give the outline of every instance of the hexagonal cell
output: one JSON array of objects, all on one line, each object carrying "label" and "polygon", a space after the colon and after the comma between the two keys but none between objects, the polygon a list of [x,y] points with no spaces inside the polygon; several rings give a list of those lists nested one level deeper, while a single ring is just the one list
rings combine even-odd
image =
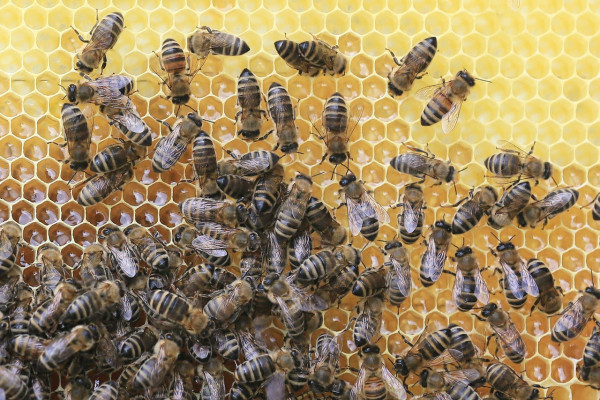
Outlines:
[{"label": "hexagonal cell", "polygon": [[81,224],[84,220],[85,212],[83,207],[77,204],[71,202],[61,207],[61,219],[66,225],[71,226],[77,226]]},{"label": "hexagonal cell", "polygon": [[122,203],[119,203],[114,206],[110,208],[110,221],[118,226],[125,227],[133,223],[134,218],[133,216],[134,212],[130,207]]},{"label": "hexagonal cell", "polygon": [[46,228],[35,222],[34,222],[24,227],[23,232],[23,239],[28,243],[33,246],[38,246],[47,240],[47,233]]},{"label": "hexagonal cell", "polygon": [[[54,182],[53,180],[48,189],[48,198],[53,202],[57,204],[63,204],[72,199],[71,189],[66,182]],[[38,164],[38,177],[39,175],[39,166]]]},{"label": "hexagonal cell", "polygon": [[47,201],[47,202],[42,203],[36,207],[36,220],[47,226],[52,225],[57,222],[60,214],[59,209],[56,204]]},{"label": "hexagonal cell", "polygon": [[48,234],[49,240],[58,246],[64,246],[71,241],[71,232],[70,228],[65,225],[61,223],[56,223],[50,226],[48,230]]},{"label": "hexagonal cell", "polygon": [[7,202],[13,202],[21,198],[21,184],[11,179],[6,179],[0,183],[0,198]]},{"label": "hexagonal cell", "polygon": [[35,175],[35,169],[33,163],[26,159],[20,158],[21,159],[14,160],[11,165],[11,176],[17,180],[21,182],[26,182],[32,179]]},{"label": "hexagonal cell", "polygon": [[40,179],[46,183],[51,183],[55,181],[59,178],[60,171],[60,167],[59,163],[54,160],[50,159],[44,159],[37,164],[37,175]]}]

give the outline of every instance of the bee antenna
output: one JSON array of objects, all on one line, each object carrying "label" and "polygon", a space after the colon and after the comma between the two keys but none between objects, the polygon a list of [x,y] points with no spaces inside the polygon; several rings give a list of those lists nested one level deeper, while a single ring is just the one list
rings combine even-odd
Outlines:
[{"label": "bee antenna", "polygon": [[510,238],[509,236],[508,242],[511,242],[514,237],[516,237],[516,233],[514,236],[513,234]]},{"label": "bee antenna", "polygon": [[498,242],[501,242],[501,239],[492,231],[490,231],[491,235],[495,238],[496,238]]},{"label": "bee antenna", "polygon": [[451,243],[453,242],[449,243],[457,249],[459,249],[459,247],[453,243]]},{"label": "bee antenna", "polygon": [[317,176],[325,174],[325,171],[321,171],[321,172],[315,174],[310,177],[313,178]]},{"label": "bee antenna", "polygon": [[492,81],[479,78],[474,78],[474,79],[482,81],[489,83],[492,83]]},{"label": "bee antenna", "polygon": [[71,185],[70,184],[77,173],[77,171],[74,171],[74,172],[71,178],[70,179],[67,183],[67,185]]},{"label": "bee antenna", "polygon": [[[187,104],[182,105],[184,106],[187,107],[191,110],[195,112],[197,112],[197,110],[196,110],[192,107]],[[180,108],[181,106],[181,105],[179,106]]]}]

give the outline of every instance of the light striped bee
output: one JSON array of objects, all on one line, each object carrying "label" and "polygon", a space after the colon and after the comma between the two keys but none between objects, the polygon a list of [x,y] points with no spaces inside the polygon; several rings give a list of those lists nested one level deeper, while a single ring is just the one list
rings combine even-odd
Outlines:
[{"label": "light striped bee", "polygon": [[388,75],[388,89],[393,96],[399,96],[411,89],[415,79],[420,79],[431,62],[437,51],[437,37],[429,37],[419,42],[399,61],[393,52],[388,49],[393,59],[397,66]]},{"label": "light striped bee", "polygon": [[78,84],[70,84],[67,88],[67,98],[72,103],[84,102],[119,110],[124,110],[127,106],[123,100],[133,91],[134,85],[132,78],[124,75],[113,75],[97,78],[93,80],[86,75],[82,76],[86,79]]},{"label": "light striped bee", "polygon": [[447,253],[452,239],[451,226],[443,220],[435,221],[432,227],[432,231],[428,239],[425,243],[427,247],[425,252],[422,256],[419,271],[420,282],[426,287],[430,286],[438,280],[442,273],[447,257]]},{"label": "light striped bee", "polygon": [[361,353],[362,363],[355,383],[352,389],[352,398],[361,399],[383,399],[389,396],[396,399],[405,400],[407,396],[406,390],[402,382],[397,379],[388,369],[377,345],[367,345],[361,349]]},{"label": "light striped bee", "polygon": [[[295,124],[295,113],[290,96],[285,88],[277,82],[273,82],[269,88],[267,95],[267,102],[269,114],[274,123],[277,136],[277,144],[274,150],[280,149],[285,153],[294,153],[298,151],[298,130]],[[266,138],[271,132],[262,137]]]},{"label": "light striped bee", "polygon": [[112,144],[99,151],[92,159],[90,166],[90,171],[97,173],[105,173],[114,171],[129,163],[133,165],[139,160],[145,157],[147,153],[147,147],[139,146],[131,142],[126,142],[122,144]]},{"label": "light striped bee", "polygon": [[76,68],[85,73],[90,73],[102,63],[100,73],[101,75],[107,63],[106,52],[114,47],[124,27],[124,18],[121,12],[114,12],[106,15],[100,22],[97,15],[97,21],[90,33],[91,37],[89,41],[84,39],[75,28],[71,27],[75,32],[81,41],[87,43],[84,48],[77,56]]},{"label": "light striped bee", "polygon": [[62,105],[61,116],[63,122],[64,134],[66,143],[61,146],[67,146],[69,157],[65,162],[68,162],[73,171],[81,171],[86,169],[90,162],[90,155],[91,135],[85,115],[81,111],[75,104],[66,103]]},{"label": "light striped bee", "polygon": [[321,72],[321,68],[318,67],[306,60],[300,51],[299,44],[287,39],[274,42],[274,46],[278,54],[286,63],[290,67],[299,71],[299,75],[305,74],[312,77],[317,75]]},{"label": "light striped bee", "polygon": [[399,234],[402,241],[406,244],[411,244],[416,242],[421,237],[425,216],[424,210],[426,207],[423,192],[421,185],[415,184],[410,184],[406,186],[402,199],[402,212],[398,214],[398,220]]},{"label": "light striped bee", "polygon": [[466,246],[457,249],[454,258],[457,264],[456,274],[452,293],[454,301],[460,311],[467,311],[474,308],[478,300],[484,305],[487,305],[489,300],[489,291],[480,271],[479,265],[470,247]]},{"label": "light striped bee", "polygon": [[156,144],[152,161],[152,167],[155,172],[163,172],[172,168],[177,162],[186,150],[191,142],[196,138],[201,131],[202,125],[202,118],[196,113],[190,113],[179,118],[173,128],[165,122],[162,123],[170,129],[170,133],[166,136],[161,138]]},{"label": "light striped bee", "polygon": [[575,189],[569,188],[555,189],[549,193],[542,199],[534,202],[526,206],[517,216],[518,223],[522,227],[526,227],[535,228],[540,222],[544,221],[544,227],[548,222],[548,220],[569,209],[575,204],[579,196],[579,192]]},{"label": "light striped bee", "polygon": [[303,58],[326,73],[332,75],[342,75],[345,73],[347,65],[347,61],[344,55],[339,51],[338,46],[332,46],[313,35],[313,40],[303,42],[298,45],[299,50]]},{"label": "light striped bee", "polygon": [[494,175],[491,177],[504,178],[510,178],[517,175],[519,179],[533,179],[537,182],[540,178],[545,180],[552,177],[553,167],[550,162],[546,162],[536,157],[532,156],[534,149],[535,141],[528,153],[515,145],[502,140],[500,149],[502,151],[484,159],[484,166]]},{"label": "light striped bee", "polygon": [[266,112],[260,108],[261,94],[259,83],[255,76],[249,69],[245,68],[242,72],[238,80],[237,90],[238,96],[238,105],[242,108],[236,115],[236,121],[240,120],[241,128],[237,133],[244,138],[249,139],[254,139],[259,136],[262,123],[262,118],[266,116]]},{"label": "light striped bee", "polygon": [[114,171],[104,174],[94,176],[87,182],[81,190],[77,198],[78,204],[85,206],[93,205],[101,202],[104,200],[114,192],[120,189],[133,178],[133,169],[131,164],[127,165]]},{"label": "light striped bee", "polygon": [[204,59],[210,54],[214,54],[230,56],[235,56],[247,53],[250,49],[247,43],[240,38],[230,34],[211,29],[207,26],[203,26],[197,31],[187,38],[188,50],[192,53],[196,54],[199,58]]},{"label": "light striped bee", "polygon": [[489,303],[481,310],[482,320],[487,320],[494,331],[495,336],[506,356],[512,361],[516,363],[521,363],[527,355],[525,344],[519,332],[510,317],[509,313],[501,309],[494,303]]},{"label": "light striped bee", "polygon": [[199,69],[192,70],[189,59],[185,57],[184,51],[177,41],[171,38],[167,38],[163,42],[160,56],[157,55],[161,69],[167,74],[166,78],[159,76],[163,82],[168,88],[170,92],[167,98],[172,100],[173,104],[180,105],[187,103],[191,95],[190,84]]},{"label": "light striped bee", "polygon": [[497,203],[493,205],[490,211],[490,216],[488,220],[489,225],[495,229],[499,229],[510,224],[513,219],[527,206],[531,197],[531,184],[527,181],[517,182],[506,189]]},{"label": "light striped bee", "polygon": [[113,267],[120,275],[131,279],[137,275],[139,267],[139,262],[133,249],[128,242],[126,236],[117,226],[110,224],[101,227],[98,234],[99,238],[108,251],[110,260]]}]

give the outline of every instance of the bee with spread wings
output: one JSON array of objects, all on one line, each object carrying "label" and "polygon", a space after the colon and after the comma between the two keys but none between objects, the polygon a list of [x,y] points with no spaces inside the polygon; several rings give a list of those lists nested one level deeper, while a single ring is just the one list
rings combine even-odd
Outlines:
[{"label": "bee with spread wings", "polygon": [[394,398],[404,400],[407,398],[406,390],[402,382],[395,377],[388,369],[380,353],[379,347],[375,345],[367,345],[362,350],[362,355],[363,361],[355,383],[351,390],[350,397],[353,400],[363,400],[375,398],[386,398],[390,395]]},{"label": "bee with spread wings", "polygon": [[540,222],[544,221],[544,226],[547,224],[548,220],[569,209],[575,204],[579,196],[578,190],[570,188],[563,188],[554,190],[547,194],[544,198],[526,206],[523,210],[517,217],[520,226],[535,228]]},{"label": "bee with spread wings", "polygon": [[[483,318],[478,319],[487,320],[491,327],[493,329],[502,349],[507,357],[514,363],[518,363],[522,362],[527,354],[526,346],[518,330],[510,317],[509,313],[501,309],[494,303],[490,303],[483,307],[481,314]],[[493,335],[488,338],[488,343],[491,338]]]},{"label": "bee with spread wings", "polygon": [[224,160],[219,162],[218,166],[219,176],[226,175],[257,176],[272,170],[278,162],[280,158],[280,156],[273,152],[264,150],[258,150],[243,154],[238,156],[231,152],[226,150],[229,155],[233,157],[233,160]]}]

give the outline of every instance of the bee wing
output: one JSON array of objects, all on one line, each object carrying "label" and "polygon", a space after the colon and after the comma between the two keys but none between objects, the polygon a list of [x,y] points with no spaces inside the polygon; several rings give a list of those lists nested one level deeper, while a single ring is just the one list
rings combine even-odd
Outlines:
[{"label": "bee wing", "polygon": [[320,311],[328,308],[328,303],[323,299],[319,296],[314,294],[310,295],[300,288],[299,288],[293,283],[295,278],[295,274],[290,274],[286,279],[287,282],[291,291],[291,296],[292,301],[296,302],[299,307],[302,311],[308,312],[313,311]]},{"label": "bee wing", "polygon": [[525,261],[521,259],[519,270],[521,277],[523,286],[525,291],[531,295],[535,297],[539,296],[539,289],[534,279],[531,275],[527,268]]},{"label": "bee wing", "polygon": [[504,272],[504,278],[508,289],[512,291],[515,298],[518,299],[522,299],[526,294],[525,288],[522,275],[520,279],[508,264],[501,260],[500,263]]},{"label": "bee wing", "polygon": [[97,51],[102,51],[106,52],[111,44],[112,44],[113,38],[109,33],[101,35],[97,34],[92,36],[89,43],[88,42],[82,51],[82,54],[86,52]]},{"label": "bee wing", "polygon": [[488,304],[489,300],[489,290],[485,281],[482,276],[481,271],[478,269],[475,273],[475,284],[476,282],[475,290],[475,294],[478,300],[484,305]]},{"label": "bee wing", "polygon": [[138,271],[139,265],[137,256],[134,252],[129,246],[125,245],[123,250],[119,249],[119,248],[108,245],[108,249],[115,264],[115,268],[118,268],[122,274],[130,278],[135,277]]},{"label": "bee wing", "polygon": [[183,399],[184,397],[185,389],[183,381],[180,375],[177,373],[175,376],[174,380],[172,398],[177,399]]},{"label": "bee wing", "polygon": [[512,320],[508,320],[505,328],[499,327],[492,325],[492,328],[496,333],[498,337],[504,344],[520,354],[526,354],[525,345],[517,329]]},{"label": "bee wing", "polygon": [[393,267],[396,275],[396,279],[398,280],[398,287],[402,295],[406,297],[410,296],[411,288],[412,285],[410,271],[410,266],[403,266],[396,260],[392,258],[391,261]]},{"label": "bee wing", "polygon": [[[180,133],[180,129],[181,125],[179,124],[166,136],[159,140],[156,146],[153,158],[153,162],[157,163],[163,170],[168,170],[175,164],[186,150],[190,142],[190,140],[183,139]],[[158,153],[162,155],[162,157],[157,157]]]},{"label": "bee wing", "polygon": [[118,307],[121,315],[124,320],[129,321],[133,318],[134,308],[133,309],[132,299],[130,295],[126,294],[120,298]]},{"label": "bee wing", "polygon": [[[464,276],[462,270],[459,268],[457,268],[455,279],[452,292],[453,301],[457,305],[461,303],[460,296],[461,295],[464,282]],[[486,304],[488,303],[483,303]]]},{"label": "bee wing", "polygon": [[390,222],[390,218],[387,212],[372,196],[368,194],[366,190],[362,192],[360,202],[364,204],[368,204],[374,211],[378,221],[386,224]]},{"label": "bee wing", "polygon": [[589,319],[590,319],[591,315],[584,315],[583,310],[583,304],[582,302],[583,296],[581,296],[567,307],[556,322],[555,326],[553,327],[553,331],[562,331],[562,332],[576,328],[585,325]]},{"label": "bee wing", "polygon": [[433,281],[437,281],[441,275],[443,270],[449,245],[449,244],[443,247],[437,247],[434,240],[431,237],[428,242],[428,247],[424,256],[422,264],[425,266],[424,270],[424,274]]},{"label": "bee wing", "polygon": [[13,253],[14,249],[8,237],[4,231],[0,229],[0,257],[6,257],[6,258]]},{"label": "bee wing", "polygon": [[223,377],[215,378],[211,373],[204,372],[204,378],[207,385],[209,389],[210,396],[210,400],[219,400],[225,398],[225,383]]},{"label": "bee wing", "polygon": [[442,392],[434,392],[436,393],[432,393],[418,396],[412,397],[412,400],[452,400],[452,398],[449,394]]},{"label": "bee wing", "polygon": [[[265,384],[265,391],[267,400],[280,400],[285,398],[285,391],[286,393],[285,384],[285,376],[281,373],[276,373],[270,377]],[[219,399],[224,399],[224,393],[223,397],[219,397]]]},{"label": "bee wing", "polygon": [[426,367],[437,367],[444,366],[448,364],[452,364],[462,360],[465,357],[461,351],[454,349],[448,349],[443,352],[438,356],[426,362]]},{"label": "bee wing", "polygon": [[247,159],[235,160],[234,162],[241,170],[241,176],[250,176],[258,174],[263,172],[268,166],[268,162],[260,158],[251,158]]},{"label": "bee wing", "polygon": [[359,234],[362,227],[362,218],[361,216],[362,210],[359,203],[346,195],[346,201],[348,217],[348,221],[350,230],[353,236],[355,236]]},{"label": "bee wing", "polygon": [[403,205],[403,220],[405,229],[408,234],[414,232],[417,227],[422,214],[422,202],[417,202],[418,208],[414,208],[410,202],[405,199]]},{"label": "bee wing", "polygon": [[525,151],[516,145],[508,141],[504,140],[500,140],[499,139],[497,148],[501,151],[503,152],[507,152],[516,154],[524,158],[529,157],[528,152]]},{"label": "bee wing", "polygon": [[543,209],[537,221],[538,223],[559,213],[564,211],[564,206],[570,202],[573,196],[571,192],[566,191],[562,192],[553,192],[549,193],[546,197],[536,203]]},{"label": "bee wing", "polygon": [[195,249],[215,257],[223,257],[227,255],[226,247],[228,246],[228,243],[222,240],[216,239],[210,236],[206,235],[198,235],[192,242],[192,247]]},{"label": "bee wing", "polygon": [[392,396],[400,400],[405,400],[407,397],[407,393],[405,388],[402,382],[395,377],[389,370],[383,360],[381,364],[382,377],[386,385],[387,390]]},{"label": "bee wing", "polygon": [[429,100],[436,94],[444,87],[444,83],[440,83],[422,88],[415,93],[415,97],[420,100]]},{"label": "bee wing", "polygon": [[365,367],[361,366],[354,385],[353,386],[350,392],[350,398],[353,400],[358,400],[358,395],[363,393],[364,386],[367,372]]},{"label": "bee wing", "polygon": [[128,108],[123,108],[121,113],[114,114],[109,116],[112,121],[120,124],[128,130],[134,133],[142,133],[149,129],[145,123],[137,113],[132,110]]},{"label": "bee wing", "polygon": [[475,369],[464,369],[462,370],[457,370],[453,371],[441,372],[443,375],[445,381],[452,384],[450,386],[457,383],[461,383],[467,385],[476,380],[480,378],[480,373]]},{"label": "bee wing", "polygon": [[453,103],[451,108],[447,114],[443,116],[442,121],[442,128],[445,133],[450,133],[454,128],[457,122],[459,117],[460,111],[463,101],[462,99],[456,99]]}]

